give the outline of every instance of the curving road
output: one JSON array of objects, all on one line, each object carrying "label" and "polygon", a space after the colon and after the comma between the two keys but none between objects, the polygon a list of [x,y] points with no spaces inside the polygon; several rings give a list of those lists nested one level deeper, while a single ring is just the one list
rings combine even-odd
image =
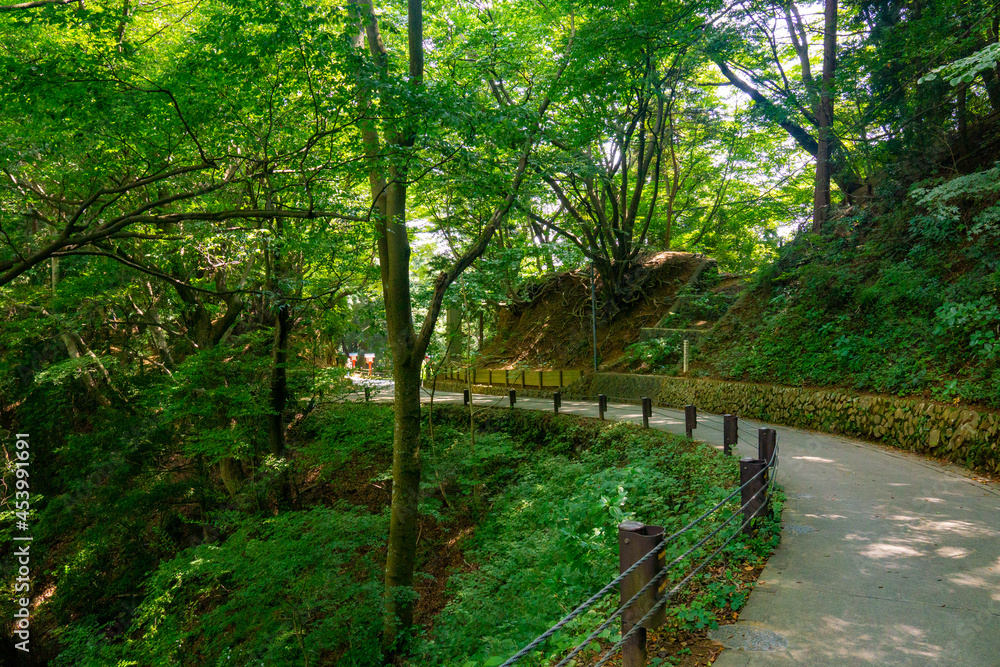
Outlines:
[{"label": "curving road", "polygon": [[[919,456],[837,436],[778,426],[780,453],[779,481],[788,497],[783,516],[785,531],[782,542],[770,559],[739,618],[739,624],[774,631],[787,640],[787,649],[774,651],[724,650],[714,664],[718,667],[897,665],[946,665],[977,667],[1000,667],[1000,486],[957,466],[928,461]],[[722,448],[722,417],[701,415],[695,438]],[[683,434],[683,411],[656,407],[650,426]],[[739,455],[756,456],[755,422],[741,420]],[[640,406],[611,403],[607,418],[641,422]],[[560,412],[596,417],[596,401],[563,400]],[[518,397],[515,408],[552,411],[552,400]],[[506,397],[476,396],[476,406],[507,405]],[[462,394],[437,392],[435,402],[462,403]],[[391,401],[391,388],[375,399]]]}]

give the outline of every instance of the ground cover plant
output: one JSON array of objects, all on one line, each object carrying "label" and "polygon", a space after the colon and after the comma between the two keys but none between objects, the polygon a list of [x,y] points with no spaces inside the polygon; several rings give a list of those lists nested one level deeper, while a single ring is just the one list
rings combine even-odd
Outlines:
[{"label": "ground cover plant", "polygon": [[[61,527],[65,542],[46,556],[52,594],[49,631],[59,651],[52,665],[368,665],[380,663],[382,567],[387,516],[392,414],[389,406],[355,404],[323,406],[292,453],[293,506],[280,510],[273,502],[238,504],[216,498],[205,522],[183,511],[183,498],[207,493],[177,479],[157,484],[134,468],[116,471],[127,492],[106,488],[90,503],[93,525],[65,526],[66,494],[54,494],[41,510],[38,531],[45,536]],[[507,410],[488,410],[477,416],[475,437],[470,436],[467,410],[437,408],[432,436],[425,409],[425,475],[422,485],[417,585],[406,594],[420,596],[415,624],[402,665],[492,665],[512,653],[617,574],[617,524],[626,518],[664,525],[670,533],[719,500],[738,480],[737,462],[683,438],[624,424]],[[724,551],[720,560],[671,609],[670,632],[710,627],[719,615],[740,608],[750,588],[739,576],[744,566],[761,564],[777,541],[776,522],[770,519],[750,541],[740,536]],[[575,644],[614,609],[609,602],[582,617],[527,664],[541,664]],[[110,517],[128,507],[141,507],[146,516],[161,517],[151,530]],[[681,553],[716,523],[710,523],[668,547],[667,560]],[[110,432],[73,445],[79,455],[89,446],[121,451],[126,442],[108,445]],[[101,585],[85,584],[93,572],[81,558],[103,560]],[[79,486],[88,469],[66,474],[67,487]],[[678,581],[690,566],[690,558],[669,579]],[[601,637],[605,645],[616,638],[617,624]]]}]

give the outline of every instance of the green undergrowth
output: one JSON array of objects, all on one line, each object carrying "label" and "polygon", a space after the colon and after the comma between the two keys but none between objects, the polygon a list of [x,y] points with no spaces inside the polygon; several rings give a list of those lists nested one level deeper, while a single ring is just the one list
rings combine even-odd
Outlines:
[{"label": "green undergrowth", "polygon": [[910,187],[888,184],[875,203],[834,220],[823,235],[804,234],[781,250],[778,260],[762,269],[744,303],[700,350],[700,367],[720,377],[796,385],[842,386],[861,390],[1000,408],[1000,260],[996,252],[1000,238],[997,207],[1000,191],[996,168],[950,179],[933,178]]},{"label": "green undergrowth", "polygon": [[[722,499],[738,478],[738,462],[679,437],[618,422],[604,423],[518,411],[494,410],[485,417],[483,426],[506,438],[510,433],[540,431],[543,448],[524,452],[525,461],[508,485],[494,498],[464,556],[475,569],[453,576],[448,585],[454,596],[421,643],[414,665],[497,665],[609,581],[618,573],[617,526],[623,519],[664,526],[666,534],[673,533]],[[718,562],[726,565],[723,571],[695,578],[691,586],[700,593],[670,608],[670,627],[687,630],[714,625],[720,612],[741,607],[748,589],[736,579],[741,564],[762,562],[777,543],[778,527],[772,518],[751,540],[739,536],[724,549]],[[526,664],[543,664],[579,643],[614,611],[617,590],[543,646]],[[721,522],[714,517],[670,543],[666,550],[667,563],[679,556]],[[676,582],[723,540],[714,539],[671,569],[669,581]],[[614,642],[620,624],[614,623],[601,637]],[[719,535],[729,536],[738,521],[732,522]],[[773,507],[780,515],[780,502]],[[728,519],[730,511],[718,515]]]},{"label": "green undergrowth", "polygon": [[629,345],[621,357],[615,362],[613,369],[617,371],[623,371],[643,373],[655,373],[664,372],[675,369],[683,354],[683,342],[685,335],[679,332],[671,332],[659,338],[639,342]]},{"label": "green undergrowth", "polygon": [[[421,538],[414,595],[425,594],[441,601],[430,611],[418,611],[418,623],[409,639],[404,664],[480,667],[498,664],[614,577],[618,570],[617,525],[626,518],[663,526],[669,534],[721,499],[738,479],[738,462],[686,439],[626,424],[503,409],[481,411],[471,438],[468,411],[449,407],[435,409],[433,432],[424,413]],[[388,406],[352,404],[325,407],[315,415],[302,442],[295,444],[292,469],[297,485],[326,489],[301,507],[281,510],[221,503],[212,514],[213,527],[189,546],[161,544],[142,561],[142,568],[122,579],[137,555],[115,548],[126,536],[105,531],[101,553],[115,561],[124,598],[135,602],[110,619],[87,605],[85,589],[71,587],[57,596],[65,621],[55,634],[61,651],[53,666],[274,665],[380,665],[382,570],[388,525],[387,494],[361,503],[359,493],[388,483],[393,415]],[[741,536],[723,550],[715,568],[700,575],[670,609],[669,626],[681,630],[703,628],[742,604],[749,589],[738,576],[745,563],[760,564],[777,542],[778,524],[770,518],[751,540]],[[611,612],[617,592],[555,637],[525,664],[540,664],[578,642]],[[714,518],[666,548],[669,562],[717,524]],[[676,582],[719,541],[714,539],[670,572]],[[455,555],[447,569],[435,565],[444,553]],[[75,581],[66,574],[55,576],[55,587]],[[164,487],[157,502],[172,502],[171,489]],[[602,638],[615,641],[616,623]],[[65,561],[59,565],[67,574],[77,566]]]}]

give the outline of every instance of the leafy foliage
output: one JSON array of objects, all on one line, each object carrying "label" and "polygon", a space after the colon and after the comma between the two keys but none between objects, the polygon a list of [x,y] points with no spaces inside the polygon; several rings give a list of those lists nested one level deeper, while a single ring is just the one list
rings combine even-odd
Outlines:
[{"label": "leafy foliage", "polygon": [[728,377],[811,385],[837,385],[904,395],[919,394],[947,400],[962,400],[1000,407],[1000,370],[997,366],[998,302],[997,260],[989,249],[994,243],[982,224],[999,197],[993,168],[915,188],[907,204],[896,209],[841,218],[836,231],[829,236],[804,235],[783,250],[781,259],[761,271],[749,300],[762,306],[751,318],[736,317],[737,324],[702,348],[703,358],[717,357],[716,369]]},{"label": "leafy foliage", "polygon": [[112,664],[177,665],[234,664],[303,665],[303,656],[312,656],[321,665],[323,656],[337,655],[336,665],[371,665],[380,659],[379,642],[381,585],[378,546],[388,518],[346,506],[283,514],[270,519],[249,518],[239,523],[222,544],[195,546],[160,564],[144,585],[145,595],[124,643],[116,645],[84,640],[96,628],[85,626],[74,628],[68,642],[71,648],[62,654],[57,664],[91,666]]},{"label": "leafy foliage", "polygon": [[995,42],[986,46],[971,55],[954,61],[946,65],[936,68],[919,79],[918,84],[927,81],[932,81],[939,77],[947,79],[950,85],[955,86],[963,83],[967,84],[973,82],[977,75],[996,68],[1000,60],[1000,43]]},{"label": "leafy foliage", "polygon": [[675,368],[682,355],[684,334],[680,333],[670,333],[662,337],[630,345],[619,360],[619,364],[635,371],[658,372],[667,371]]},{"label": "leafy foliage", "polygon": [[[461,540],[463,560],[470,566],[447,572],[444,607],[433,619],[432,629],[417,628],[410,665],[488,664],[516,649],[617,573],[617,524],[626,519],[662,522],[670,533],[718,501],[736,477],[736,462],[672,436],[616,422],[603,425],[519,411],[485,412],[480,417],[474,447],[467,431],[468,415],[459,409],[437,409],[434,436],[429,442],[421,504],[433,540]],[[121,550],[121,533],[95,523],[89,544],[105,543],[111,550],[83,549],[59,577],[60,605],[78,612],[59,632],[59,665],[317,664],[366,665],[380,661],[382,541],[388,522],[387,510],[375,511],[340,501],[271,515],[217,511],[213,521],[220,538],[183,547],[162,532],[158,551],[147,552],[141,568],[137,551]],[[346,405],[324,410],[315,429],[317,439],[299,448],[309,466],[331,464],[330,471],[363,464],[357,454],[383,461],[391,435],[391,411],[383,406]],[[770,523],[754,540],[736,539],[722,557],[731,572],[722,580],[698,578],[695,602],[676,607],[674,618],[679,627],[713,622],[718,610],[738,607],[748,591],[731,574],[745,562],[760,562],[774,545],[777,533]],[[82,604],[96,558],[118,565],[108,582],[142,593],[133,605],[110,617]],[[555,655],[601,622],[602,605],[545,647],[545,655]],[[149,516],[148,504],[170,497],[169,487],[154,495],[150,487],[134,491],[132,517]],[[668,547],[668,558],[676,557],[717,524],[710,522]],[[95,512],[122,511],[124,501],[98,496],[89,504]],[[676,582],[701,552],[697,552],[670,575]],[[56,502],[41,519],[44,526],[57,520]],[[368,469],[375,480],[382,478],[378,462]]]}]

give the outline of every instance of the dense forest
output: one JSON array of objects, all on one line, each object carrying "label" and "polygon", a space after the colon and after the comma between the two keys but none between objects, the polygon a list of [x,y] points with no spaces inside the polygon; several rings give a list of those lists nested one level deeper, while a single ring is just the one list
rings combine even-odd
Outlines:
[{"label": "dense forest", "polygon": [[[32,525],[32,651],[19,653],[5,630],[3,660],[40,665],[496,665],[545,628],[617,568],[613,525],[667,505],[678,522],[720,499],[738,476],[735,466],[684,439],[582,420],[506,416],[421,408],[421,382],[442,369],[473,366],[514,338],[506,315],[579,287],[579,306],[565,317],[608,332],[623,327],[652,287],[650,260],[667,251],[712,257],[727,291],[701,294],[701,307],[720,321],[695,352],[691,373],[711,377],[857,389],[1000,409],[1000,2],[953,0],[826,0],[817,3],[699,0],[407,3],[234,0],[0,0],[0,432],[6,456],[1,521],[4,619],[15,618],[17,525]],[[704,628],[718,611],[737,610],[746,591],[735,573],[759,565],[778,538],[765,531],[726,552],[725,572],[672,612],[676,629]],[[392,407],[352,403],[348,359],[369,353],[394,384]],[[616,368],[677,374],[679,338],[616,346]],[[17,494],[19,434],[30,434],[30,506]],[[549,359],[508,357],[505,368],[552,368]],[[538,665],[566,648],[553,644]]]}]

